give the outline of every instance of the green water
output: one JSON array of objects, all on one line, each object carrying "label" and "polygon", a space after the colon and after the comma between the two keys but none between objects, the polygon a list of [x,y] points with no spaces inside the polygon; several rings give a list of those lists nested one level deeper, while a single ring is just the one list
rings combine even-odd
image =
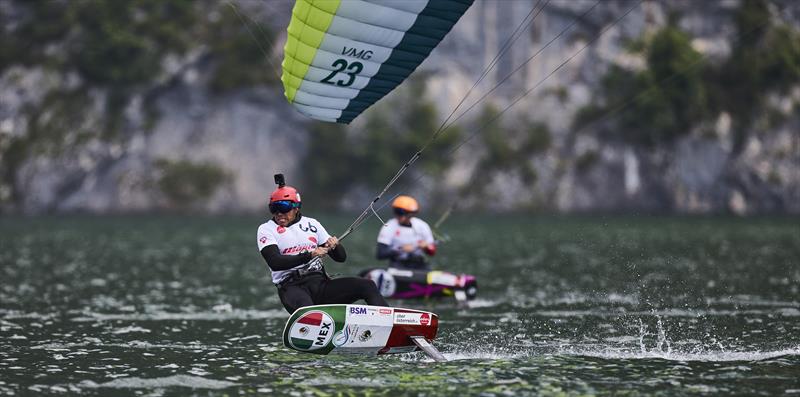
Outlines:
[{"label": "green water", "polygon": [[[437,364],[418,353],[377,357],[325,357],[296,353],[281,346],[280,336],[287,314],[281,307],[256,248],[255,233],[259,218],[151,217],[0,218],[0,395],[228,395],[251,394],[328,395],[350,394],[475,395],[800,395],[800,219],[553,217],[514,216],[474,218],[455,217],[442,228],[453,240],[439,248],[437,268],[474,274],[480,285],[479,297],[469,309],[459,309],[449,301],[393,303],[437,312],[442,320],[436,344],[451,361]],[[329,272],[350,275],[371,265],[377,223],[365,225],[345,242],[349,255],[347,264],[328,264]],[[333,232],[341,231],[349,218],[317,217]]]}]

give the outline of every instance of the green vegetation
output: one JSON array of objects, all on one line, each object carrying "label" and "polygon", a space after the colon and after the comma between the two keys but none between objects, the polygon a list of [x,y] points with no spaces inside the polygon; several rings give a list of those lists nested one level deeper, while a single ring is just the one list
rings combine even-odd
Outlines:
[{"label": "green vegetation", "polygon": [[[673,22],[651,35],[628,45],[629,51],[642,54],[646,61],[646,68],[638,73],[613,66],[605,76],[594,104],[579,110],[575,119],[575,127],[582,127],[602,120],[608,122],[601,128],[608,137],[633,144],[650,147],[667,144],[699,127],[714,121],[720,112],[728,112],[732,117],[735,136],[734,147],[740,149],[754,123],[766,115],[774,122],[775,116],[767,108],[767,97],[773,93],[784,94],[800,82],[800,32],[773,22],[764,0],[745,0],[735,16],[738,36],[732,43],[733,47],[730,57],[719,64],[708,63],[691,45],[691,37]],[[608,120],[603,120],[609,114]]]},{"label": "green vegetation", "polygon": [[27,158],[33,155],[40,155],[55,157],[90,140],[93,135],[91,121],[86,119],[84,111],[90,102],[86,93],[79,90],[72,91],[53,91],[46,96],[40,108],[47,111],[30,112],[28,130],[26,135],[10,137],[3,136],[4,140],[0,142],[0,154],[2,158],[2,167],[0,167],[0,185],[4,184],[12,188],[7,199],[14,200],[18,199],[17,193],[14,189],[17,171]]},{"label": "green vegetation", "polygon": [[212,163],[195,163],[184,160],[174,161],[163,159],[158,161],[156,165],[161,174],[157,181],[157,185],[172,205],[184,208],[190,206],[201,203],[211,197],[230,177],[229,173],[222,168]]},{"label": "green vegetation", "polygon": [[146,83],[159,75],[161,58],[168,53],[183,53],[190,46],[193,32],[192,27],[198,22],[194,2],[186,0],[161,1],[157,0],[143,0],[118,2],[101,0],[76,0],[72,1],[50,1],[16,2],[14,6],[28,11],[27,18],[10,35],[3,52],[13,54],[0,65],[4,69],[13,64],[42,64],[61,69],[75,69],[88,85],[121,88],[136,84]]},{"label": "green vegetation", "polygon": [[[259,45],[269,48],[273,34],[264,26],[238,17],[230,3],[186,0],[51,0],[33,1],[15,0],[7,8],[20,12],[0,36],[0,74],[12,66],[41,67],[66,81],[69,73],[80,77],[68,89],[58,87],[46,95],[42,103],[24,110],[28,118],[28,131],[22,136],[0,138],[0,173],[4,187],[12,190],[9,198],[14,199],[15,178],[19,167],[31,156],[48,149],[48,154],[57,155],[94,137],[107,142],[123,138],[126,122],[124,111],[135,94],[144,96],[144,128],[149,129],[154,126],[159,115],[152,99],[155,86],[165,78],[164,59],[186,56],[190,50],[202,50],[198,58],[210,66],[209,87],[216,92],[276,83],[272,66]],[[87,115],[101,118],[88,123],[84,121]],[[97,113],[95,106],[102,106],[105,112]],[[248,27],[257,33],[257,37],[251,35]]]},{"label": "green vegetation", "polygon": [[575,162],[575,166],[578,172],[582,173],[586,172],[590,169],[596,164],[599,159],[599,155],[596,151],[590,150],[578,156]]},{"label": "green vegetation", "polygon": [[767,3],[763,1],[746,0],[736,15],[737,32],[742,37],[733,47],[731,57],[718,68],[712,71],[711,81],[713,85],[715,104],[718,109],[729,112],[734,120],[735,146],[741,148],[750,130],[764,113],[769,114],[767,99],[770,93],[785,94],[790,89],[800,83],[800,32],[787,26],[772,24]]},{"label": "green vegetation", "polygon": [[[490,105],[485,107],[476,122],[480,129],[480,142],[485,150],[485,154],[478,163],[473,178],[480,180],[490,180],[497,172],[507,172],[518,173],[524,182],[529,185],[535,184],[538,177],[536,170],[530,162],[530,155],[543,152],[551,147],[551,135],[546,125],[525,120],[515,123],[522,127],[510,128],[498,121],[494,121],[498,116],[498,110]],[[486,185],[471,184],[464,188],[471,193],[481,193]]]},{"label": "green vegetation", "polygon": [[652,147],[669,142],[690,132],[692,126],[709,116],[708,109],[708,98],[703,80],[703,57],[691,47],[690,37],[675,26],[669,25],[633,48],[643,48],[647,68],[637,74],[613,65],[602,81],[600,106],[580,109],[575,122],[580,126],[617,109],[624,109],[614,118],[615,124],[610,135],[627,142]]},{"label": "green vegetation", "polygon": [[[430,139],[440,124],[435,105],[425,98],[425,76],[413,76],[393,93],[391,98],[377,104],[363,115],[366,121],[363,128],[349,128],[352,134],[347,134],[344,126],[327,123],[314,123],[311,129],[311,141],[305,162],[317,165],[308,169],[310,193],[327,196],[331,205],[335,204],[350,187],[364,186],[377,192],[387,182],[387,177],[392,175],[418,150]],[[426,150],[416,164],[418,168],[432,176],[437,176],[449,166],[451,159],[448,152],[460,138],[462,132],[456,128],[444,130]]]},{"label": "green vegetation", "polygon": [[210,78],[209,87],[218,93],[256,85],[271,85],[278,82],[267,54],[270,49],[266,43],[274,43],[274,34],[264,25],[251,20],[246,20],[238,15],[238,11],[231,6],[227,6],[221,9],[221,18],[213,24],[209,34],[210,52],[217,61],[215,70]]},{"label": "green vegetation", "polygon": [[205,3],[188,0],[138,0],[132,1],[74,0],[70,1],[16,1],[15,7],[26,10],[26,16],[19,26],[0,39],[0,72],[13,64],[32,65],[48,65],[57,70],[76,70],[87,86],[100,87],[121,91],[152,82],[162,73],[162,60],[168,54],[181,55],[200,45],[208,45],[207,55],[216,61],[216,69],[210,85],[215,89],[224,90],[274,82],[274,74],[262,47],[273,41],[273,34],[266,26],[237,16],[233,6],[226,3]]},{"label": "green vegetation", "polygon": [[362,148],[353,148],[353,139],[348,139],[347,132],[344,125],[332,123],[314,122],[310,127],[310,140],[304,164],[311,164],[315,166],[303,167],[308,170],[309,183],[306,183],[304,189],[310,197],[326,197],[325,203],[330,207],[336,207],[335,202],[340,199],[345,190],[353,186],[354,182],[353,178],[362,176],[361,172],[357,172],[350,159],[359,156]]}]

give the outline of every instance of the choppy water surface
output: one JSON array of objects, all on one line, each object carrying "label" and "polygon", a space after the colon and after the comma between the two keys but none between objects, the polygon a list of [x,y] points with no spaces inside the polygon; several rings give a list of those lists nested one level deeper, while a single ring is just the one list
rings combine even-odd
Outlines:
[{"label": "choppy water surface", "polygon": [[[362,358],[304,355],[283,348],[279,337],[288,314],[281,308],[254,242],[258,218],[7,218],[0,221],[0,394],[165,395],[309,394],[546,395],[609,394],[692,395],[800,395],[800,221],[796,219],[551,218],[522,216],[450,220],[443,229],[453,240],[441,247],[437,267],[477,275],[481,291],[470,309],[459,309],[448,302],[393,303],[436,311],[442,320],[437,345],[452,362],[434,363],[419,354]],[[345,265],[329,264],[330,273],[352,274],[373,263],[371,259],[377,224],[372,222],[346,241],[350,259]],[[340,231],[348,219],[320,219],[333,231]]]}]

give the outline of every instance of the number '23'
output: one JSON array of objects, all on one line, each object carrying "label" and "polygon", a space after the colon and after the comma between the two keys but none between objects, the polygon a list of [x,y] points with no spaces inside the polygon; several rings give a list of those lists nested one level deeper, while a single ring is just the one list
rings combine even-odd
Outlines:
[{"label": "number '23'", "polygon": [[[339,86],[346,87],[352,85],[355,80],[356,75],[363,70],[363,64],[359,62],[353,62],[348,65],[347,61],[343,59],[338,59],[331,64],[335,69],[327,76],[321,80],[322,83],[331,84],[335,84]],[[336,74],[341,72],[345,72],[349,78],[346,82],[340,79],[335,82],[330,81]]]}]

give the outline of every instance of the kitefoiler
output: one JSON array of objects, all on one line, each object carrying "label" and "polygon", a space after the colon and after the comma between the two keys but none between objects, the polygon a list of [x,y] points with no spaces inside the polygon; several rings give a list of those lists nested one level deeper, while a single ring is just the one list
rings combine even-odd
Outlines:
[{"label": "kitefoiler", "polygon": [[[472,4],[474,0],[296,0],[288,30],[281,76],[287,100],[300,112],[314,119],[347,124],[369,107],[403,82],[428,56]],[[433,313],[382,306],[342,305],[338,304],[306,306],[310,303],[363,300],[373,304],[384,299],[367,280],[345,280],[359,288],[355,296],[345,289],[332,294],[324,287],[319,293],[309,294],[307,285],[345,284],[329,279],[322,266],[316,266],[326,254],[336,261],[344,260],[343,248],[338,244],[363,222],[368,212],[364,211],[338,239],[324,233],[320,236],[294,234],[308,239],[300,244],[301,258],[286,258],[269,244],[281,238],[291,225],[280,213],[298,214],[300,201],[298,196],[295,201],[276,200],[274,218],[285,224],[267,224],[259,229],[259,248],[268,264],[277,263],[272,274],[286,310],[300,306],[291,316],[284,332],[284,344],[294,350],[322,354],[334,351],[382,354],[404,352],[420,349],[439,362],[445,358],[429,343],[436,337],[438,317]],[[369,209],[386,192],[388,186],[371,202]],[[286,208],[278,208],[277,201],[286,201]],[[302,231],[310,230],[309,223]]]},{"label": "kitefoiler", "polygon": [[296,310],[288,320],[283,333],[283,342],[286,347],[302,352],[325,355],[330,353],[339,354],[381,355],[385,354],[406,353],[420,350],[437,362],[447,360],[431,343],[435,339],[438,329],[438,315],[429,312],[407,309],[378,306],[333,304],[302,307]]},{"label": "kitefoiler", "polygon": [[[477,293],[477,284],[474,276],[465,274],[455,274],[431,269],[426,257],[436,255],[437,245],[432,229],[426,222],[418,217],[420,209],[419,203],[413,197],[402,195],[393,200],[392,207],[394,218],[382,225],[377,238],[376,259],[388,261],[388,268],[373,268],[362,271],[359,275],[370,279],[376,284],[382,296],[397,299],[408,299],[452,296],[463,305],[468,300],[474,299]],[[447,216],[443,216],[436,224],[438,226]]]}]

